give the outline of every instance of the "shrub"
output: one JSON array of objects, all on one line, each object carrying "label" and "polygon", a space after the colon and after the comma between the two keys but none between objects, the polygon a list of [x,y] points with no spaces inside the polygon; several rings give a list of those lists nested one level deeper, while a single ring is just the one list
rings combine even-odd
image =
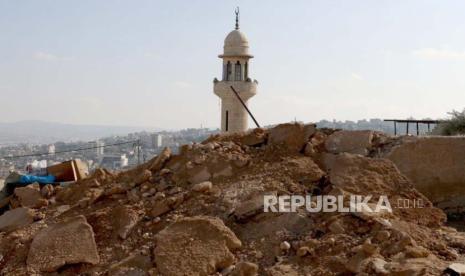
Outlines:
[{"label": "shrub", "polygon": [[448,113],[451,117],[451,118],[444,121],[439,124],[434,131],[436,134],[448,136],[457,135],[464,135],[465,133],[465,108],[462,112],[457,111],[453,110],[453,111]]}]

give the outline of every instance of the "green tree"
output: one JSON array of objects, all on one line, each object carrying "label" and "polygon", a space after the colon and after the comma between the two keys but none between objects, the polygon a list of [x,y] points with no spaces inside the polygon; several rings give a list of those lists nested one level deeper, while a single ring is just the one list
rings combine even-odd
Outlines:
[{"label": "green tree", "polygon": [[438,125],[435,130],[435,134],[443,135],[447,136],[458,135],[465,135],[465,108],[462,112],[454,110],[453,111],[448,113],[451,117],[450,119],[445,120]]}]

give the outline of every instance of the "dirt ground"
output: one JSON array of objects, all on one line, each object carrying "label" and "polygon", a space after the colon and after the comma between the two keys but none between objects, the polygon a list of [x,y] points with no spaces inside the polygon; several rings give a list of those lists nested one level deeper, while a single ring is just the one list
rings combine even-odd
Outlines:
[{"label": "dirt ground", "polygon": [[[445,225],[446,217],[443,211],[433,206],[389,160],[375,157],[377,152],[395,144],[396,140],[381,133],[367,132],[339,132],[327,129],[316,129],[315,125],[283,124],[270,129],[256,129],[247,133],[213,136],[202,143],[182,146],[178,155],[172,155],[168,148],[152,160],[132,170],[116,173],[100,169],[90,176],[65,188],[49,186],[21,188],[10,201],[11,210],[0,216],[0,270],[2,275],[292,275],[459,275],[465,261],[465,234]],[[264,212],[263,195],[341,195],[347,205],[351,195],[371,196],[370,207],[382,196],[388,196],[393,212],[352,211],[341,213],[306,212],[305,208],[283,213]],[[422,204],[405,206],[405,202]]]}]

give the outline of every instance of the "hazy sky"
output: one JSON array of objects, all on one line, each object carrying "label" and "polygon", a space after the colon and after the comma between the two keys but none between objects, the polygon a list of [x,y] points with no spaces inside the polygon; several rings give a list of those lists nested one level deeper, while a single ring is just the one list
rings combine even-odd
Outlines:
[{"label": "hazy sky", "polygon": [[129,1],[112,1],[84,0],[68,1],[0,0],[0,121],[41,120],[71,123],[154,126],[163,128],[218,127],[220,119],[219,99],[213,94],[213,77],[221,77],[221,60],[216,56],[222,52],[224,37],[234,28],[234,10],[237,5],[241,7],[241,29],[248,35],[253,58],[249,75],[259,81],[258,95],[251,99],[250,106],[260,123],[264,125],[294,120],[313,121],[323,119],[354,120],[368,118],[444,117],[449,110],[465,108],[465,1],[394,0],[264,1]]}]

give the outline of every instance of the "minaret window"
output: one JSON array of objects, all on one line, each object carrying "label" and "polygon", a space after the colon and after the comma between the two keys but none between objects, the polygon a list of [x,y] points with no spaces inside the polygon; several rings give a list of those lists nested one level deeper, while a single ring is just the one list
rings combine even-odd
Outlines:
[{"label": "minaret window", "polygon": [[244,72],[245,70],[244,75],[246,77],[243,77],[247,80],[249,76],[248,75],[248,62],[245,62],[245,68]]},{"label": "minaret window", "polygon": [[222,79],[223,81],[227,80],[227,65],[225,64],[223,64],[223,72]]},{"label": "minaret window", "polygon": [[227,74],[226,77],[226,81],[232,80],[232,63],[231,65],[230,61],[228,61],[226,67]]},{"label": "minaret window", "polygon": [[237,63],[235,65],[235,80],[237,81],[241,81],[242,79],[242,69],[241,65],[239,61],[237,61]]}]

